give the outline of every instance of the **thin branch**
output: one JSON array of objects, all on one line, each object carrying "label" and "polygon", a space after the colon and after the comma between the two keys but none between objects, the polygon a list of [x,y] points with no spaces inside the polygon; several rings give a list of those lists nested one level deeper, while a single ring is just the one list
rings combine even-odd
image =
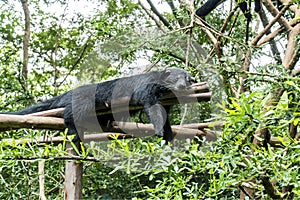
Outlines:
[{"label": "thin branch", "polygon": [[161,15],[154,5],[151,0],[147,0],[148,4],[149,4],[152,11],[161,21],[166,27],[172,30],[173,29],[169,22]]},{"label": "thin branch", "polygon": [[80,63],[84,56],[87,49],[88,49],[89,45],[89,41],[91,37],[90,35],[88,39],[87,40],[87,41],[83,47],[82,51],[81,52],[76,60],[72,66],[68,73],[58,85],[57,88],[59,88],[66,80],[70,75],[71,74],[74,69],[75,71],[76,66]]},{"label": "thin branch", "polygon": [[[55,86],[55,91],[54,89],[55,94],[57,93],[58,89],[59,86],[57,85],[57,81],[59,73],[59,71],[57,67],[57,62],[56,57],[59,47],[59,42],[61,38],[61,33],[58,29],[55,40],[55,45],[52,51],[51,52],[50,58],[50,62],[52,66],[54,69],[53,85]],[[67,9],[68,7],[68,3],[66,3],[66,5],[64,9],[63,13],[60,20],[59,29],[62,27],[63,20],[66,14]]]},{"label": "thin branch", "polygon": [[189,34],[187,40],[187,46],[186,55],[185,64],[185,68],[188,69],[189,63],[189,59],[191,47],[192,30],[191,28],[189,31]]},{"label": "thin branch", "polygon": [[[245,72],[249,72],[250,65],[251,61],[251,48],[248,48],[245,56],[244,63],[243,71]],[[246,75],[239,78],[239,80],[240,84],[239,82],[239,87],[237,93],[238,96],[245,92],[245,86],[247,85],[247,81],[246,83],[248,76]]]},{"label": "thin branch", "polygon": [[119,157],[110,158],[109,160],[101,158],[90,157],[86,157],[71,155],[73,156],[39,156],[41,157],[36,156],[24,157],[26,156],[8,157],[2,157],[0,160],[8,160],[6,161],[15,160],[31,161],[42,160],[40,159],[47,160],[54,160],[71,161],[69,160],[78,161],[83,161],[98,162],[102,162],[119,161],[123,159]]},{"label": "thin branch", "polygon": [[161,24],[161,22],[157,20],[153,14],[149,12],[149,11],[140,0],[139,1],[139,3],[142,8],[150,18],[154,21],[157,26],[162,32],[166,33],[166,32]]},{"label": "thin branch", "polygon": [[[229,22],[233,16],[235,12],[239,7],[237,5],[229,14],[225,21],[220,30],[221,33],[224,33],[226,29]],[[228,32],[227,36],[229,37],[231,35],[233,28],[236,23],[238,17],[238,13],[232,24],[232,26],[231,26],[229,31]],[[223,36],[222,35],[218,35],[217,39],[219,47],[220,49],[221,44],[223,44],[226,42],[221,43],[221,40]],[[208,55],[206,61],[205,61],[206,63],[208,59],[211,58],[216,47],[214,46],[213,48]]]},{"label": "thin branch", "polygon": [[204,23],[201,18],[200,18],[196,16],[195,19],[196,25],[197,23],[206,34],[214,45],[215,46],[216,46],[218,41],[217,40],[216,38],[209,29]]},{"label": "thin branch", "polygon": [[161,49],[157,49],[150,47],[149,49],[156,52],[169,55],[170,56],[184,63],[185,63],[185,58],[180,56],[181,55],[176,55],[175,53],[171,52]]},{"label": "thin branch", "polygon": [[[213,35],[211,31],[211,27],[206,26],[209,25],[203,21],[200,17],[196,16],[194,16],[195,22],[195,23],[199,25],[200,27],[206,34],[215,46],[216,46],[217,42],[217,40],[214,35]],[[193,14],[193,10],[191,9],[191,5],[189,5],[185,2],[182,0],[180,0],[180,4],[181,2],[189,12]]]},{"label": "thin branch", "polygon": [[184,27],[186,26],[183,21],[183,20],[178,17],[177,11],[175,6],[173,2],[173,0],[167,0],[167,2],[171,9],[173,14],[177,20],[180,27]]},{"label": "thin branch", "polygon": [[238,6],[237,6],[232,10],[231,11],[225,20],[220,30],[221,33],[224,33],[226,29],[228,24],[238,8],[240,7]]}]

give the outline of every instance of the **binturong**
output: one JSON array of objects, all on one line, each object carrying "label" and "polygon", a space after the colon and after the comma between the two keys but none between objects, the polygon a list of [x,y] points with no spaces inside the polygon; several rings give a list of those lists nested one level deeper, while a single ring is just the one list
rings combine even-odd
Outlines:
[{"label": "binturong", "polygon": [[[65,125],[68,130],[68,134],[75,134],[75,140],[79,140],[83,141],[83,132],[89,128],[87,124],[92,121],[100,125],[99,128],[103,128],[113,121],[121,120],[121,118],[129,117],[126,113],[132,114],[129,110],[129,104],[132,106],[142,106],[148,117],[150,122],[154,125],[155,134],[162,137],[165,141],[170,142],[173,140],[174,136],[171,129],[169,118],[170,106],[165,106],[161,104],[161,99],[164,94],[187,89],[192,84],[196,82],[185,70],[178,68],[168,68],[162,71],[154,71],[142,74],[126,77],[116,79],[95,84],[81,86],[53,98],[46,100],[20,111],[8,113],[7,114],[23,115],[59,108],[65,108],[63,115]],[[128,107],[127,112],[119,112],[113,102],[123,99],[128,98]],[[105,106],[110,103],[111,112],[104,115],[96,115],[97,108]],[[91,116],[95,116],[95,121],[91,120]]]}]

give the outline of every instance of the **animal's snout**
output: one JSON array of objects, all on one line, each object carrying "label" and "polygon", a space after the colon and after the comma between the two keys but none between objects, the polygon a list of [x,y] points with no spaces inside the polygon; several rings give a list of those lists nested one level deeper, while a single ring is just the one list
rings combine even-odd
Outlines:
[{"label": "animal's snout", "polygon": [[187,83],[186,82],[182,80],[178,80],[177,85],[176,83],[176,88],[181,89],[186,89],[187,87]]},{"label": "animal's snout", "polygon": [[178,85],[179,90],[180,89],[184,89],[187,88],[186,84],[182,84]]}]

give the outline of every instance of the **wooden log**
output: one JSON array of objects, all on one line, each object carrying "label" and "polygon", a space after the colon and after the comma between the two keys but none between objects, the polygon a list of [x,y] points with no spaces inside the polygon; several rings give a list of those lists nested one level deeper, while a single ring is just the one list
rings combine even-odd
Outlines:
[{"label": "wooden log", "polygon": [[[34,144],[38,143],[42,145],[43,144],[52,144],[56,145],[61,143],[62,142],[68,140],[72,140],[69,138],[66,139],[66,138],[62,136],[57,136],[53,137],[39,137],[34,139],[32,138],[27,138],[15,140],[16,139],[5,139],[1,140],[1,141],[9,143],[20,144]],[[84,136],[84,142],[87,143],[92,142],[90,141],[97,142],[112,140],[112,138],[125,139],[133,138],[133,135],[120,133],[112,132],[106,132],[102,133],[86,134]]]},{"label": "wooden log", "polygon": [[[145,124],[129,122],[113,122],[112,125],[104,130],[104,133],[90,134],[84,134],[84,142],[99,141],[104,141],[109,140],[113,138],[118,137],[118,139],[122,139],[142,137],[151,136],[155,135],[154,128],[152,124]],[[176,134],[176,139],[180,139],[193,138],[196,136],[202,137],[209,133],[200,130],[185,128],[174,125],[176,126],[171,126],[173,133]],[[55,143],[53,144],[59,143],[65,140],[65,137],[60,136],[56,137],[41,137],[34,139],[27,139],[17,140],[7,139],[1,140],[9,143],[14,141],[14,142],[19,144],[36,142],[41,143]],[[91,124],[91,131],[97,131],[95,126],[93,128]]]},{"label": "wooden log", "polygon": [[45,195],[45,169],[44,171],[45,167],[45,161],[43,160],[39,160],[38,163],[38,169],[39,185],[39,199],[42,200],[47,200],[46,196]]},{"label": "wooden log", "polygon": [[201,83],[196,83],[190,86],[190,88],[194,93],[207,92],[208,92],[210,88],[209,87],[207,83],[205,82],[199,82]]},{"label": "wooden log", "polygon": [[[139,137],[152,136],[155,134],[153,125],[151,124],[147,124],[128,122],[113,122],[111,127],[107,129],[110,131],[119,132],[123,132],[132,134],[135,137]],[[193,138],[196,136],[205,136],[205,132],[201,130],[190,129],[176,126],[171,126],[172,130],[172,131],[175,135],[176,139]]]},{"label": "wooden log", "polygon": [[[100,116],[103,115],[111,114],[112,112],[116,113],[129,111],[142,110],[143,108],[142,106],[132,105],[130,105],[129,98],[125,97],[112,102],[112,104],[106,103],[105,105],[105,109],[104,107],[100,107],[96,108],[97,110],[96,115]],[[162,99],[161,104],[165,106],[176,105],[174,104],[183,103],[189,103],[198,101],[209,101],[211,97],[211,92],[205,92],[207,93],[191,94],[184,96],[179,97],[179,99],[176,98]],[[111,108],[112,106],[112,109],[108,109]]]},{"label": "wooden log", "polygon": [[[111,127],[106,130],[105,131],[129,133],[134,137],[140,137],[151,136],[155,134],[154,132],[154,128],[152,124],[145,124],[130,122],[113,122]],[[211,131],[201,130],[194,126],[188,127],[181,126],[177,125],[172,125],[174,126],[171,126],[172,131],[175,136],[175,139],[182,140],[187,138],[192,139],[196,137],[194,136],[201,137],[199,138],[205,137],[207,141],[215,141],[217,138],[214,132]],[[205,124],[208,125],[208,123]]]},{"label": "wooden log", "polygon": [[35,116],[50,117],[61,117],[63,116],[64,108],[56,108],[58,109],[53,109],[45,111],[38,112],[30,114],[25,115],[27,116]]},{"label": "wooden log", "polygon": [[[66,163],[65,174],[64,193],[64,200],[69,200],[82,199],[82,181],[83,167],[83,163],[79,161],[69,160]],[[77,154],[70,143],[68,141],[67,145],[67,149],[68,153],[72,155],[77,156]],[[80,146],[79,141],[76,145],[79,150]]]},{"label": "wooden log", "polygon": [[219,127],[223,126],[224,122],[210,122],[206,123],[196,123],[188,124],[184,124],[181,126],[185,128],[198,129],[202,129],[206,128]]},{"label": "wooden log", "polygon": [[62,118],[45,117],[33,116],[22,115],[0,114],[0,130],[9,130],[22,128],[39,129],[61,130],[65,130],[64,121]]}]

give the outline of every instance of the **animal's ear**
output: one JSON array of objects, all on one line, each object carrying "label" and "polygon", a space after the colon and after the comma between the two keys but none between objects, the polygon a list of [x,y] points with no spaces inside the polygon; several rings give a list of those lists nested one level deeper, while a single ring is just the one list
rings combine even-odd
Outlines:
[{"label": "animal's ear", "polygon": [[167,69],[163,70],[161,74],[160,79],[165,79],[171,74],[171,70],[170,69]]}]

